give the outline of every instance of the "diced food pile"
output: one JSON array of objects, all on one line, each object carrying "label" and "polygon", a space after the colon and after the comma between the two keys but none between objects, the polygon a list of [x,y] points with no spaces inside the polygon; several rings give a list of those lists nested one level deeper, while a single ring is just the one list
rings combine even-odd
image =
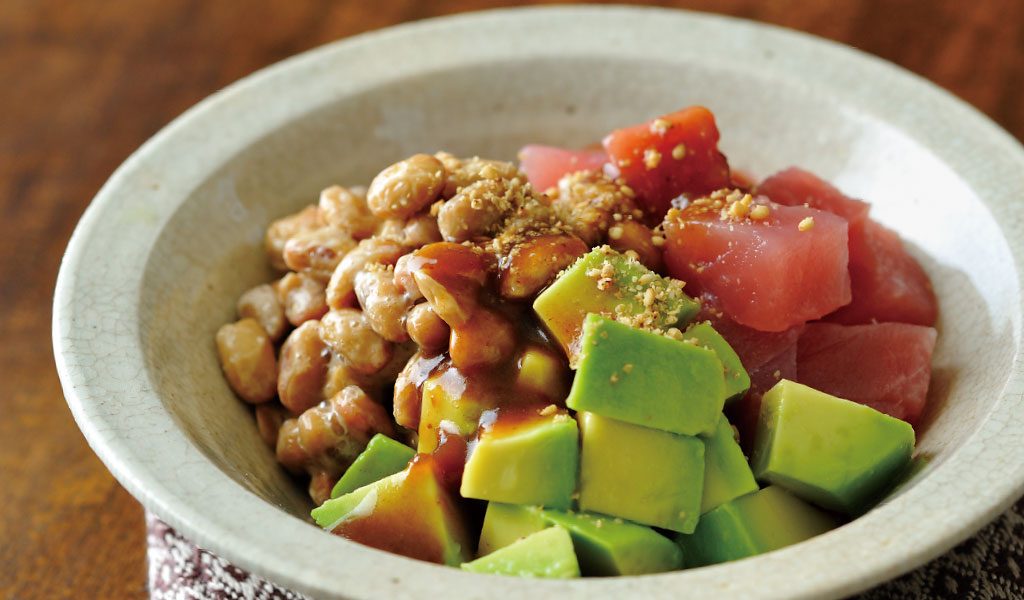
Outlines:
[{"label": "diced food pile", "polygon": [[519,163],[421,153],[384,168],[366,188],[331,186],[316,203],[270,224],[265,247],[279,278],[246,291],[237,302],[238,321],[220,328],[215,341],[227,384],[254,409],[258,430],[284,468],[309,487],[315,523],[334,534],[380,549],[477,573],[546,578],[645,574],[696,567],[754,556],[820,535],[871,509],[899,483],[914,457],[915,427],[926,407],[938,305],[928,277],[894,232],[872,220],[868,206],[807,172],[791,167],[752,187],[733,173],[717,145],[720,133],[709,110],[692,107],[610,133],[600,145],[579,151],[531,144],[522,150]]}]

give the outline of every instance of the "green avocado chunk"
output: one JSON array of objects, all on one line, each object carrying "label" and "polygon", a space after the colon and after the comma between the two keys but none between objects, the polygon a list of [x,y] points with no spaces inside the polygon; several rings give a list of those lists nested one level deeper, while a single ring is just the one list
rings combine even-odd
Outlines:
[{"label": "green avocado chunk", "polygon": [[705,445],[705,463],[703,496],[701,506],[701,515],[724,503],[744,495],[756,492],[758,487],[749,465],[735,437],[733,428],[726,417],[722,415],[714,432],[710,435],[702,438]]},{"label": "green avocado chunk", "polygon": [[723,366],[714,351],[622,324],[595,314],[589,314],[584,323],[583,338],[577,372],[566,405],[575,410],[585,411],[646,427],[687,435],[711,433],[717,424],[726,396]]},{"label": "green avocado chunk", "polygon": [[725,386],[727,399],[726,405],[743,396],[750,387],[750,379],[738,356],[729,343],[707,322],[692,324],[683,334],[685,341],[695,340],[697,344],[714,351],[724,367]]},{"label": "green avocado chunk", "polygon": [[433,459],[428,455],[419,455],[404,470],[325,503],[312,511],[312,516],[318,525],[338,535],[372,547],[425,561],[456,566],[470,559],[472,548],[472,542],[455,499],[445,488],[433,466]]},{"label": "green avocado chunk", "polygon": [[555,526],[531,534],[485,556],[461,565],[462,570],[477,573],[542,578],[572,578],[580,576],[580,570],[570,534],[563,527]]},{"label": "green avocado chunk", "polygon": [[336,498],[378,480],[403,470],[415,455],[415,451],[411,448],[382,434],[378,433],[372,437],[365,449],[355,460],[335,485],[331,494],[331,498]]},{"label": "green avocado chunk", "polygon": [[438,447],[441,430],[467,437],[472,436],[477,429],[479,420],[484,411],[491,407],[490,399],[467,388],[462,375],[454,370],[447,370],[430,376],[423,384],[421,390],[421,416],[418,428],[418,441],[417,452],[430,454]]},{"label": "green avocado chunk", "polygon": [[695,532],[690,535],[679,535],[675,538],[682,548],[689,568],[745,558],[794,544],[832,529],[839,524],[833,517],[791,495],[780,488],[772,486],[726,503],[703,515]]},{"label": "green avocado chunk", "polygon": [[[637,259],[619,253],[605,246],[593,250],[579,259],[559,276],[553,284],[537,297],[533,306],[535,312],[553,336],[562,346],[573,365],[578,352],[583,321],[588,313],[596,313],[618,319],[631,320],[645,314],[645,326],[654,329],[665,329],[687,323],[699,311],[699,304],[684,293],[681,282],[660,276],[641,264]],[[645,305],[645,294],[651,295],[649,303]]]},{"label": "green avocado chunk", "polygon": [[495,502],[489,502],[486,511],[478,544],[478,556],[483,556],[509,545],[525,537],[548,527],[550,523],[545,519],[539,507],[507,504]]},{"label": "green avocado chunk", "polygon": [[757,479],[785,488],[796,495],[827,509],[854,515],[867,510],[910,461],[915,441],[914,430],[910,425],[867,406],[838,398],[784,378],[763,396],[751,464]]},{"label": "green avocado chunk", "polygon": [[677,570],[683,567],[683,553],[671,540],[650,528],[617,518],[577,512],[545,510],[541,512],[548,522],[566,528],[571,535],[582,573],[589,576],[637,575]]},{"label": "green avocado chunk", "polygon": [[579,505],[581,509],[619,517],[647,525],[688,533],[694,530],[700,515],[705,464],[704,445],[700,439],[647,428],[581,411],[578,416],[582,438]]},{"label": "green avocado chunk", "polygon": [[462,497],[516,504],[528,504],[554,508],[570,508],[575,490],[579,459],[579,436],[576,422],[563,410],[555,410],[554,405],[542,410],[529,409],[519,412],[506,410],[498,412],[496,420],[489,424],[483,418],[477,439],[471,450],[464,469],[460,490]]}]

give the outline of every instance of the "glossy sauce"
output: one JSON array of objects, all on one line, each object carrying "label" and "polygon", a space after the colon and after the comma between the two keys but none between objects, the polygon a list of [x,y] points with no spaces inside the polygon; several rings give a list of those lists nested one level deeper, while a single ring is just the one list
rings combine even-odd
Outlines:
[{"label": "glossy sauce", "polygon": [[436,489],[426,478],[435,478],[433,459],[426,455],[419,455],[410,464],[401,483],[382,493],[367,497],[364,501],[368,506],[357,508],[355,512],[366,513],[355,518],[342,520],[331,532],[372,547],[421,560],[438,563],[444,563],[444,546],[432,526],[437,522],[413,513],[430,507],[440,501],[442,511],[456,511],[448,498],[430,498],[421,491]]}]

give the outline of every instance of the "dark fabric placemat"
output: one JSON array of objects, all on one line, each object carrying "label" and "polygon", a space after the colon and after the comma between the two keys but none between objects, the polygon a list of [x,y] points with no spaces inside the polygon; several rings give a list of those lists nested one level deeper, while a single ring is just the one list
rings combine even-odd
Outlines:
[{"label": "dark fabric placemat", "polygon": [[[1024,598],[1024,498],[1001,517],[942,557],[908,574],[875,588],[860,596],[860,600],[907,600],[945,598],[968,600],[1012,600]],[[147,514],[149,577],[150,596],[155,600],[299,600],[307,597],[279,587],[259,577],[250,574],[214,555],[193,545],[166,524],[151,514]]]}]

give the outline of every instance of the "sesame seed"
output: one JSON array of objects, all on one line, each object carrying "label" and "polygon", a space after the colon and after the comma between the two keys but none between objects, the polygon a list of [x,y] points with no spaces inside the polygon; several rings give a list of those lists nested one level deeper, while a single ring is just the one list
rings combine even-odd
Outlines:
[{"label": "sesame seed", "polygon": [[798,225],[798,230],[801,232],[805,232],[810,230],[815,226],[815,222],[813,217],[807,217],[802,219]]},{"label": "sesame seed", "polygon": [[766,205],[757,205],[752,208],[749,213],[749,217],[753,220],[760,221],[765,219],[769,217],[770,213],[770,208]]},{"label": "sesame seed", "polygon": [[644,163],[647,170],[655,169],[660,163],[662,157],[660,152],[653,148],[649,148],[644,151],[643,158]]},{"label": "sesame seed", "polygon": [[624,231],[622,226],[618,225],[611,227],[608,231],[609,238],[613,240],[617,240],[621,239]]},{"label": "sesame seed", "polygon": [[671,126],[671,123],[664,119],[660,118],[656,118],[651,121],[649,129],[651,133],[662,136],[666,133]]},{"label": "sesame seed", "polygon": [[749,204],[745,204],[740,200],[732,202],[729,207],[729,212],[730,216],[736,219],[742,219],[747,216],[749,209]]},{"label": "sesame seed", "polygon": [[680,160],[685,157],[687,150],[685,145],[681,143],[673,148],[671,153],[673,158],[676,160]]}]

